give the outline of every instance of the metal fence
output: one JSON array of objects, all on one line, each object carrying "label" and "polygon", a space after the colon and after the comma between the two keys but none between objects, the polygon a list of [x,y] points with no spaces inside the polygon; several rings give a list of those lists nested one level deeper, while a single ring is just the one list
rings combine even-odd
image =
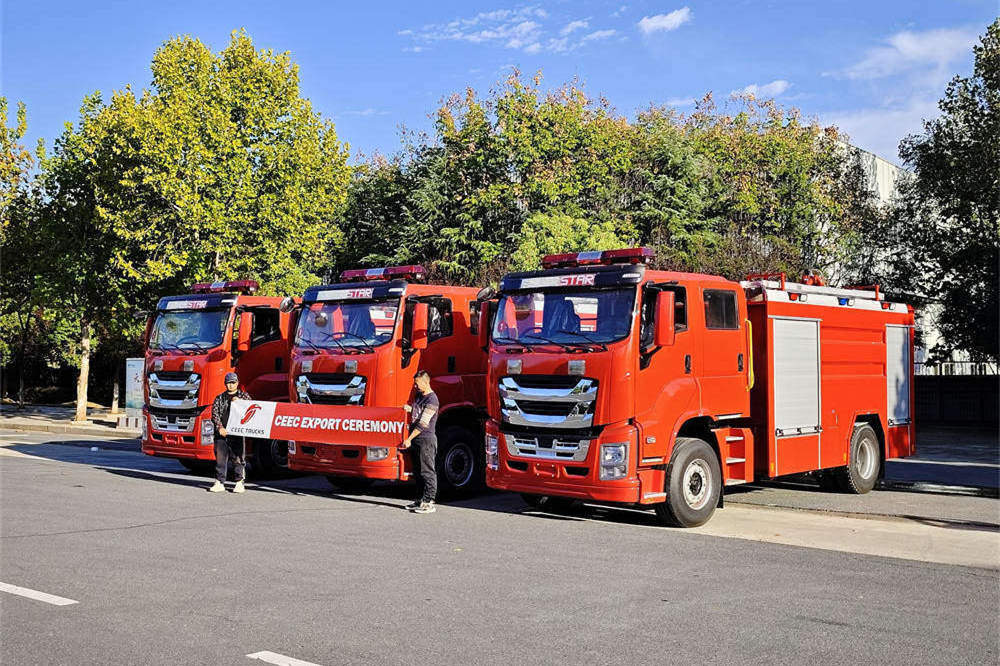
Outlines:
[{"label": "metal fence", "polygon": [[998,376],[998,364],[986,362],[954,361],[953,362],[927,363],[915,362],[914,367],[915,375],[952,376]]}]

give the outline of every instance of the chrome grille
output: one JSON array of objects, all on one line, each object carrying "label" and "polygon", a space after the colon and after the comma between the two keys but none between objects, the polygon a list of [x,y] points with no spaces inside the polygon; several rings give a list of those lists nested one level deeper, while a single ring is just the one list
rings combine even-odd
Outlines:
[{"label": "chrome grille", "polygon": [[339,405],[363,405],[366,386],[366,379],[363,375],[341,374],[311,374],[300,374],[296,380],[296,388],[299,401],[309,403]]},{"label": "chrome grille", "polygon": [[506,433],[501,434],[506,443],[508,454],[514,456],[577,462],[585,462],[591,441],[587,439],[561,438],[554,436],[539,435],[535,436]]},{"label": "chrome grille", "polygon": [[151,372],[148,377],[149,401],[150,407],[173,409],[193,409],[197,407],[200,388],[201,377],[196,373],[161,372]]},{"label": "chrome grille", "polygon": [[150,412],[154,430],[163,431],[189,433],[193,431],[196,418],[196,414],[178,414],[160,413]]},{"label": "chrome grille", "polygon": [[575,377],[559,377],[558,382],[551,379],[542,380],[540,375],[514,375],[503,377],[499,383],[499,391],[503,421],[512,425],[539,426],[572,429],[588,428],[592,426],[598,383],[596,379]]}]

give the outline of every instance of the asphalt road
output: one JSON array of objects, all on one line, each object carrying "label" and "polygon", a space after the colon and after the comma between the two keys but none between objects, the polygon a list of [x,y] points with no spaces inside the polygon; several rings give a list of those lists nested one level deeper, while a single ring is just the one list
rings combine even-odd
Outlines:
[{"label": "asphalt road", "polygon": [[[144,663],[254,664],[246,655],[270,652],[318,664],[373,663],[674,663],[684,661],[719,663],[996,663],[1000,655],[1000,578],[997,568],[965,567],[929,562],[766,542],[766,536],[720,536],[658,527],[643,514],[588,507],[563,515],[530,512],[516,496],[499,494],[440,508],[436,515],[416,516],[401,509],[409,490],[384,486],[365,496],[335,495],[317,478],[299,478],[251,486],[245,496],[206,493],[207,479],[187,474],[178,464],[127,451],[41,443],[53,436],[7,435],[0,437],[0,582],[77,601],[63,606],[0,591],[0,660],[5,664]],[[818,515],[803,511],[741,507],[723,510],[755,512],[757,529],[781,518],[784,530],[800,529],[790,518]],[[935,528],[932,540],[945,541],[972,533],[1000,546],[994,527],[950,524]],[[883,525],[881,518],[859,522]]]}]

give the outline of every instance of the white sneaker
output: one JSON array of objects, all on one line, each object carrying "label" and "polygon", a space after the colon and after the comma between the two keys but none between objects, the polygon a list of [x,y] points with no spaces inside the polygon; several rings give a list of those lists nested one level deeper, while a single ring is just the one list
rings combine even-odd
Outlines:
[{"label": "white sneaker", "polygon": [[236,482],[233,488],[232,493],[244,493],[246,490],[244,485],[244,481],[241,480]]},{"label": "white sneaker", "polygon": [[210,492],[217,493],[224,492],[225,488],[223,484],[217,480],[216,480],[212,486],[207,490]]},{"label": "white sneaker", "polygon": [[436,510],[433,500],[429,502],[421,502],[419,506],[413,510],[414,513],[423,514],[427,514],[435,512]]}]

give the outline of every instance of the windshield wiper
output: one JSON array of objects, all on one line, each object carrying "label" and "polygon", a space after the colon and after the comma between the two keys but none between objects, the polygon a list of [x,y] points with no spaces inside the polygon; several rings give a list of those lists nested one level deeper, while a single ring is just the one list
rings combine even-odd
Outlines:
[{"label": "windshield wiper", "polygon": [[[374,349],[367,341],[365,337],[345,331],[339,331],[341,332],[330,333],[331,339],[337,342],[336,338],[332,337],[335,335],[350,336],[361,341],[365,349],[364,353],[374,353]],[[341,345],[342,349],[345,345]]]},{"label": "windshield wiper", "polygon": [[561,329],[556,332],[573,335],[576,335],[586,340],[593,345],[598,347],[604,351],[608,350],[607,344],[593,339],[586,335],[580,332]]},{"label": "windshield wiper", "polygon": [[307,345],[317,352],[322,353],[323,348],[316,345],[306,338],[302,338],[295,343],[298,344],[303,343]]},{"label": "windshield wiper", "polygon": [[498,337],[493,337],[492,340],[501,344],[510,344],[519,345],[523,350],[529,352],[534,351],[528,346],[516,339],[505,336],[500,336]]},{"label": "windshield wiper", "polygon": [[[321,332],[325,337],[325,339],[329,339],[330,341],[334,342],[341,351],[346,354],[350,354],[354,352],[348,350],[340,341],[333,337],[334,333]],[[308,344],[318,351],[321,351],[323,348],[317,346],[310,342]],[[326,349],[330,349],[327,346]]]},{"label": "windshield wiper", "polygon": [[[202,347],[199,343],[193,342],[184,343],[191,346],[192,346],[197,353],[201,353],[203,354],[211,351],[212,347]],[[188,354],[188,350],[181,350]]]},{"label": "windshield wiper", "polygon": [[572,346],[541,335],[536,333],[523,333],[520,337],[530,337],[538,339],[558,346],[567,351],[572,350]]}]

